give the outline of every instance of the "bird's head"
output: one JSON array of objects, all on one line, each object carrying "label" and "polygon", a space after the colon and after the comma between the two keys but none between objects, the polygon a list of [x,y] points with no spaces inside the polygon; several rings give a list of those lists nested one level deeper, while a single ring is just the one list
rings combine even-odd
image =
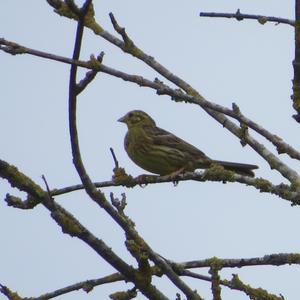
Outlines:
[{"label": "bird's head", "polygon": [[150,126],[155,126],[155,121],[146,113],[140,110],[135,110],[128,112],[125,116],[121,117],[118,121],[126,124],[128,128],[129,129],[137,127]]}]

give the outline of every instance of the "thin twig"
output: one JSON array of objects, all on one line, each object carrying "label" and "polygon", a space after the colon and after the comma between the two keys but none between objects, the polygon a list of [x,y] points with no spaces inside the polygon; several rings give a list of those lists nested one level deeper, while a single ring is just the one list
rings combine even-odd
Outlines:
[{"label": "thin twig", "polygon": [[241,13],[239,9],[234,13],[227,13],[207,12],[203,12],[199,13],[200,17],[211,17],[230,18],[234,18],[239,21],[246,19],[253,19],[258,21],[258,22],[263,25],[267,22],[274,22],[277,24],[275,25],[281,24],[285,24],[293,26],[295,26],[295,21],[289,19],[277,17],[267,16],[261,15],[245,14]]},{"label": "thin twig", "polygon": [[[98,72],[97,70],[90,70],[92,71],[88,71],[83,79],[76,85],[76,89],[77,95],[83,91],[88,85],[88,84],[92,82],[92,81],[96,76]],[[103,60],[104,54],[103,50],[96,58],[92,55],[91,57],[91,61],[96,61],[101,64]]]},{"label": "thin twig", "polygon": [[45,176],[43,175],[42,174],[42,178],[46,186],[47,194],[48,192],[49,199],[52,199],[51,191],[49,187],[48,183]]},{"label": "thin twig", "polygon": [[113,148],[111,147],[110,146],[110,151],[112,155],[114,161],[115,167],[115,168],[119,168],[119,163],[114,152]]},{"label": "thin twig", "polygon": [[79,94],[86,88],[88,84],[92,82],[92,81],[96,76],[98,72],[93,70],[89,71],[88,71],[83,79],[77,84],[76,89],[77,94]]},{"label": "thin twig", "polygon": [[120,26],[119,25],[116,20],[112,12],[110,12],[109,15],[110,18],[114,28],[116,32],[117,32],[121,35],[123,40],[125,44],[125,48],[128,47],[126,48],[133,46],[133,42],[127,34],[125,28]]},{"label": "thin twig", "polygon": [[122,274],[118,273],[116,273],[100,278],[96,279],[92,279],[84,281],[64,287],[64,288],[59,289],[52,292],[46,293],[35,298],[30,298],[33,300],[45,300],[57,297],[71,292],[80,290],[81,289],[88,293],[89,292],[95,287],[101,285],[125,280],[125,278]]},{"label": "thin twig", "polygon": [[209,282],[213,281],[212,280],[210,276],[207,276],[200,274],[187,270],[183,270],[181,274],[182,276],[186,276],[198,279]]}]

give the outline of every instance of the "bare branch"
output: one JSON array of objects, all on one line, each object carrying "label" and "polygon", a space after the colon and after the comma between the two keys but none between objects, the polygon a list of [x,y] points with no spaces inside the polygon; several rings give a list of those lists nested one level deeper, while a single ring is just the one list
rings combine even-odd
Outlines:
[{"label": "bare branch", "polygon": [[241,21],[245,19],[252,19],[257,20],[260,24],[264,25],[267,22],[274,22],[277,24],[275,25],[281,24],[285,24],[293,26],[295,26],[295,21],[293,20],[278,17],[266,16],[262,15],[242,14],[239,9],[234,13],[225,13],[207,12],[203,12],[199,13],[200,17],[211,17],[230,18],[234,18],[238,21]]},{"label": "bare branch", "polygon": [[[220,280],[220,284],[229,288],[233,290],[237,290],[245,293],[246,295],[250,296],[250,299],[271,300],[269,299],[276,300],[282,300],[285,298],[281,298],[283,297],[268,293],[267,291],[261,288],[253,288],[249,285],[244,284],[235,273],[233,276],[232,280]],[[185,276],[211,282],[213,278],[206,276],[187,270],[183,270],[181,274],[183,276]]]},{"label": "bare branch", "polygon": [[243,292],[250,297],[249,298],[249,299],[262,300],[271,300],[269,299],[276,300],[281,300],[285,299],[281,296],[278,296],[270,293],[269,294],[267,290],[260,288],[254,288],[249,285],[242,282],[238,276],[239,275],[233,274],[233,276],[231,280],[223,280],[221,281],[222,285],[224,285],[234,290],[238,290]]},{"label": "bare branch", "polygon": [[[282,183],[278,185],[274,185],[268,180],[261,178],[253,178],[236,174],[232,174],[232,172],[224,170],[223,174],[210,172],[210,176],[207,176],[207,171],[197,172],[192,173],[188,172],[184,174],[181,174],[176,177],[176,182],[192,180],[203,182],[208,181],[227,183],[225,182],[238,182],[255,188],[261,192],[265,192],[273,194],[283,199],[290,201],[294,205],[300,205],[300,194],[292,189],[291,187]],[[110,181],[96,182],[94,183],[96,187],[101,188],[116,186],[120,186],[133,187],[139,185],[157,184],[158,183],[174,182],[174,178],[163,176],[148,175],[141,178],[138,176],[135,178],[131,177],[116,181],[112,180]],[[71,186],[59,189],[55,189],[51,191],[52,196],[56,196],[84,189],[82,183],[77,185]]]},{"label": "bare branch", "polygon": [[293,85],[293,95],[291,96],[293,103],[293,107],[297,113],[297,114],[293,115],[293,117],[299,124],[300,122],[300,1],[296,0],[295,3],[295,19],[296,19],[294,36],[295,40],[295,51],[293,65],[294,72]]},{"label": "bare branch", "polygon": [[[189,180],[202,181],[200,182],[209,181],[220,182],[224,183],[231,182],[238,182],[255,188],[262,192],[267,192],[278,196],[289,201],[294,205],[300,205],[300,196],[299,192],[295,191],[294,187],[286,185],[282,183],[278,185],[274,185],[268,180],[261,178],[253,178],[246,176],[240,175],[217,166],[204,170],[206,171],[187,172],[183,174],[180,174],[175,178],[176,182]],[[174,183],[174,177],[170,176],[145,175],[141,178],[140,176],[134,178],[128,175],[124,172],[121,178],[115,178],[111,181],[97,182],[94,186],[99,187],[120,186],[133,187],[137,185],[143,185],[170,182]],[[82,189],[84,185],[76,185],[60,189],[56,189],[52,191],[52,195],[59,195]]]},{"label": "bare branch", "polygon": [[232,258],[226,259],[222,259],[214,257],[209,259],[179,263],[178,268],[186,269],[195,268],[205,268],[209,267],[213,264],[216,264],[223,268],[239,268],[251,266],[258,266],[262,265],[275,266],[280,266],[288,264],[300,264],[300,253],[281,253],[279,254],[272,254],[266,255],[262,257],[242,258],[238,259]]},{"label": "bare branch", "polygon": [[84,281],[74,284],[68,286],[39,296],[35,298],[30,298],[33,300],[45,300],[57,297],[71,292],[80,290],[81,289],[88,293],[89,292],[95,287],[101,285],[125,280],[125,277],[119,273],[115,273],[101,278],[96,279],[92,279]]},{"label": "bare branch", "polygon": [[[189,180],[204,181],[233,182],[238,182],[249,186],[253,186],[261,192],[267,192],[278,196],[291,202],[295,205],[300,205],[300,194],[292,190],[289,186],[284,184],[274,185],[266,179],[258,178],[253,178],[233,173],[229,171],[217,172],[209,169],[201,172],[190,172],[178,175],[175,181],[185,181]],[[34,195],[32,196],[28,196],[27,200],[23,201],[19,198],[9,195],[6,196],[6,202],[11,206],[22,209],[30,209],[41,203],[41,197],[35,192],[35,183],[31,182],[30,184],[30,188],[26,187],[15,181],[15,177],[17,174],[19,179],[22,179],[21,172],[15,173],[16,167],[13,166],[2,160],[0,160],[0,177],[8,180],[14,186]],[[139,176],[134,178],[127,175],[123,180],[114,181],[114,180],[94,183],[96,188],[117,186],[125,186],[132,187],[143,184],[143,185],[169,182],[173,182],[174,178],[167,176],[159,176],[151,175],[145,176],[141,179]],[[59,189],[54,189],[50,191],[51,196],[56,196],[84,189],[84,184],[79,184]],[[30,182],[28,177],[23,174],[23,183]],[[41,189],[39,193],[44,193]]]},{"label": "bare branch", "polygon": [[[97,70],[92,70],[87,72],[85,77],[76,85],[76,90],[77,94],[81,93],[96,76],[98,72]],[[97,57],[97,60],[92,54],[91,56],[91,60],[89,61],[96,61],[96,62],[101,64],[103,59],[104,53],[105,52],[101,52]]]},{"label": "bare branch", "polygon": [[109,15],[110,18],[114,28],[116,32],[120,34],[121,35],[124,42],[124,49],[126,52],[126,48],[130,49],[131,47],[135,47],[133,42],[127,34],[125,28],[120,26],[119,25],[116,20],[113,14],[113,13],[110,12]]},{"label": "bare branch", "polygon": [[[178,275],[191,277],[208,282],[212,282],[212,277],[188,271],[191,268],[207,268],[217,264],[221,269],[228,268],[238,268],[250,266],[258,266],[262,265],[269,266],[279,266],[287,264],[300,264],[300,255],[297,253],[283,253],[281,254],[271,254],[260,257],[233,259],[222,259],[214,257],[210,259],[180,263],[172,263],[172,267],[176,270],[179,270]],[[34,300],[43,299],[47,299],[80,289],[91,289],[98,285],[125,280],[124,276],[118,273],[116,273],[97,279],[93,279],[78,283],[69,286],[50,293],[44,294],[34,299]],[[155,275],[156,273],[158,276],[160,271],[152,267],[152,274]],[[224,281],[220,280],[220,284],[228,286]]]}]

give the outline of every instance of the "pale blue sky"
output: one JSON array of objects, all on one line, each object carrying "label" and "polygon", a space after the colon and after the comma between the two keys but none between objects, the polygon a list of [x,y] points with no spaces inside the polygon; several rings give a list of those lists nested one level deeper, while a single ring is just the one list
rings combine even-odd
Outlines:
[{"label": "pale blue sky", "polygon": [[[114,33],[107,13],[112,12],[138,46],[172,71],[187,81],[209,100],[229,107],[233,101],[238,103],[243,113],[285,139],[296,148],[300,148],[299,125],[290,117],[293,113],[290,97],[291,89],[294,33],[290,26],[269,24],[263,26],[254,21],[238,21],[198,17],[200,11],[235,12],[239,7],[242,12],[293,18],[293,1],[266,0],[230,1],[205,0],[199,1],[94,1],[97,19],[106,29]],[[103,190],[108,197],[111,190],[117,196],[126,191],[128,205],[126,211],[135,222],[137,229],[155,251],[176,262],[216,257],[251,257],[283,252],[299,252],[300,242],[297,229],[300,225],[300,209],[277,197],[259,193],[252,188],[235,184],[182,182],[176,188],[171,183],[132,189],[108,188]],[[123,149],[123,139],[127,128],[116,120],[132,109],[142,109],[151,115],[159,125],[192,143],[213,158],[259,164],[258,175],[280,183],[283,179],[274,171],[249,147],[242,148],[238,140],[213,120],[197,106],[172,102],[167,96],[159,97],[151,90],[135,86],[104,74],[99,74],[78,100],[78,123],[82,155],[89,174],[94,181],[110,180],[114,165],[108,147],[113,147],[120,163],[128,173],[136,176],[144,172],[132,163]],[[15,165],[43,187],[41,175],[45,174],[51,189],[79,183],[79,178],[72,164],[68,131],[67,108],[69,66],[26,55],[16,57],[0,52],[1,74],[1,158]],[[0,181],[0,209],[1,231],[0,282],[17,291],[23,296],[35,296],[83,280],[105,276],[113,272],[111,267],[80,241],[63,234],[42,206],[28,212],[7,207],[2,199],[8,191],[19,196],[17,191],[11,189],[6,182]],[[28,47],[69,57],[72,53],[76,23],[56,15],[46,1],[11,1],[0,2],[1,36]],[[82,191],[55,198],[94,233],[105,241],[121,256],[124,252],[123,233]],[[298,287],[299,267],[253,268],[238,270],[229,270],[223,273],[228,279],[232,273],[241,273],[241,279],[255,287],[263,287],[276,294],[282,293],[287,299],[296,299],[300,292]],[[129,73],[142,75],[150,79],[160,76],[141,63],[86,30],[81,58],[87,60],[91,54],[105,51],[104,64]],[[120,289],[118,283],[97,288],[88,295],[81,291],[59,299],[106,299],[110,293]],[[193,280],[187,280],[206,300],[211,298],[209,284]],[[156,284],[173,300],[177,290],[164,280],[158,279]],[[240,294],[223,288],[224,299],[247,299]],[[298,162],[282,157],[294,168],[300,171]],[[126,254],[128,261],[134,261]]]}]

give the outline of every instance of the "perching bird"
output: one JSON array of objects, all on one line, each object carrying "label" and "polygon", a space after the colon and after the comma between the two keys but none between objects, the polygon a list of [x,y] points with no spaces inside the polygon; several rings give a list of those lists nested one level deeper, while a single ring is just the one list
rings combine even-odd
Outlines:
[{"label": "perching bird", "polygon": [[215,160],[213,160],[207,156],[200,150],[169,132],[156,126],[155,122],[149,115],[142,111],[138,110],[134,110],[129,112],[117,121],[127,124],[128,130],[123,143],[127,153],[133,162],[145,170],[160,175],[176,175],[185,171],[193,171],[198,168],[203,169],[209,168],[213,164],[217,164],[222,166],[227,170],[243,175],[254,177],[254,172],[251,170],[259,168],[255,165]]}]

